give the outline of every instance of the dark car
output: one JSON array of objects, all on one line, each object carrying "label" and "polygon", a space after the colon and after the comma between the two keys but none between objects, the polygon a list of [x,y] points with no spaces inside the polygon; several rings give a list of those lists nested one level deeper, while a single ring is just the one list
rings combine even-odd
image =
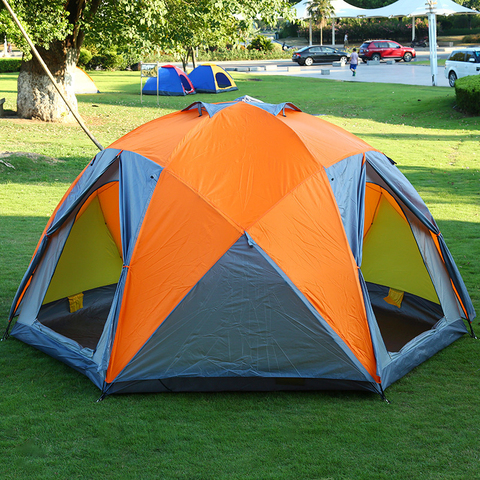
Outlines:
[{"label": "dark car", "polygon": [[331,63],[335,61],[341,61],[345,63],[349,60],[350,54],[342,50],[327,46],[308,46],[296,51],[292,56],[292,61],[296,62],[300,65],[305,65],[309,66],[315,63]]},{"label": "dark car", "polygon": [[416,57],[416,52],[414,48],[402,46],[402,45],[394,41],[388,40],[371,40],[363,43],[359,50],[359,57],[365,62],[369,60],[393,59],[397,61],[404,60],[405,62],[409,62]]}]

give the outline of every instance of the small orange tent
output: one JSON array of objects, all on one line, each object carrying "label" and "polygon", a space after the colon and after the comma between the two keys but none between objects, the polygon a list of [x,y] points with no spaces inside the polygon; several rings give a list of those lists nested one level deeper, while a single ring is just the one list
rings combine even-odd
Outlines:
[{"label": "small orange tent", "polygon": [[11,334],[86,373],[105,394],[118,392],[207,390],[364,389],[382,393],[384,388],[466,332],[465,319],[471,322],[475,314],[465,286],[431,214],[412,186],[387,157],[345,130],[301,111],[292,104],[271,105],[246,97],[237,101],[215,104],[195,103],[189,107],[140,126],[99,153],[78,177],[50,219],[13,304],[10,319],[18,317]]}]

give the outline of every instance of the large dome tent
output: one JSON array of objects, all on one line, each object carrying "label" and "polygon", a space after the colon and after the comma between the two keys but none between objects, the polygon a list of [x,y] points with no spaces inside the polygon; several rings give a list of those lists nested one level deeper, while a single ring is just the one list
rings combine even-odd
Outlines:
[{"label": "large dome tent", "polygon": [[359,389],[382,393],[385,388],[464,334],[476,315],[458,270],[432,215],[414,188],[388,158],[362,140],[323,119],[308,115],[289,103],[274,105],[245,98],[218,104],[197,103],[138,127],[98,154],[74,182],[51,217],[14,300],[9,320],[16,318],[11,334],[86,374],[103,393],[185,391]]}]

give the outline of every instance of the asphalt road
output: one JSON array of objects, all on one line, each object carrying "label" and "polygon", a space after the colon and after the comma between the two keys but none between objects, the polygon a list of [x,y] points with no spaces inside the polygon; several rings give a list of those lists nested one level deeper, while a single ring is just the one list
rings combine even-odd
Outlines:
[{"label": "asphalt road", "polygon": [[[309,67],[301,66],[289,60],[250,61],[242,62],[219,62],[217,63],[227,70],[252,73],[256,75],[282,75],[328,79],[343,81],[379,83],[407,84],[412,85],[432,86],[433,82],[431,69],[429,65],[418,65],[418,61],[429,61],[429,49],[417,50],[417,60],[407,63],[400,61],[392,65],[382,61],[377,65],[361,63],[358,67],[356,76],[353,77],[348,64],[342,67],[334,67],[330,64],[315,64]],[[450,88],[447,80],[444,75],[444,66],[437,68],[436,86]],[[448,57],[452,49],[441,48],[437,55],[439,59]]]}]

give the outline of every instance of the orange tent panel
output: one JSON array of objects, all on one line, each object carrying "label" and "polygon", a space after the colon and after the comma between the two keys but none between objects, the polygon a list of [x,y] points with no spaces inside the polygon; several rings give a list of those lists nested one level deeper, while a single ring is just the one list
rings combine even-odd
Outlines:
[{"label": "orange tent panel", "polygon": [[[168,168],[173,173],[210,201],[213,205],[239,225],[246,228],[253,223],[293,188],[317,171],[321,166],[293,131],[268,112],[258,109],[255,115],[251,115],[251,106],[240,102],[226,110],[218,112],[201,131],[193,132],[190,138],[175,154]],[[234,109],[235,121],[230,120]]]},{"label": "orange tent panel", "polygon": [[343,129],[320,118],[302,112],[294,111],[289,111],[287,116],[278,115],[277,118],[292,130],[299,138],[302,144],[305,144],[315,157],[318,162],[326,168],[348,157],[368,151],[376,150],[359,138]]},{"label": "orange tent panel", "polygon": [[191,131],[196,125],[207,120],[207,115],[199,116],[198,110],[191,110],[189,111],[180,111],[158,118],[143,125],[135,129],[111,144],[109,148],[123,149],[133,151],[148,158],[162,166],[167,166],[169,162],[171,153],[176,149],[181,147],[182,143],[188,139],[192,132]]},{"label": "orange tent panel", "polygon": [[356,264],[350,250],[337,207],[325,172],[321,171],[302,184],[248,230],[254,240],[278,265],[358,358],[372,377],[376,378],[376,365]]},{"label": "orange tent panel", "polygon": [[130,262],[116,334],[106,381],[111,383],[115,378],[174,308],[201,278],[238,239],[243,232],[231,224],[199,196],[166,171],[161,176],[147,212]]}]

